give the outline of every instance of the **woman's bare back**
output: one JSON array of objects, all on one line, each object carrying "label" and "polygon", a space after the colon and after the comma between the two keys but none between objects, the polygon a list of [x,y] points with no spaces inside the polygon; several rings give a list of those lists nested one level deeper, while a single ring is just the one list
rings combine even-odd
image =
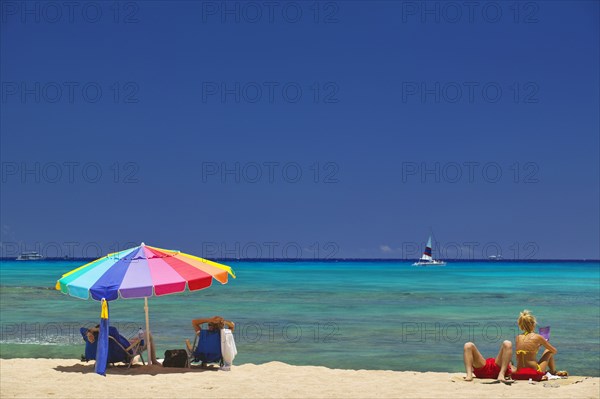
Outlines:
[{"label": "woman's bare back", "polygon": [[518,369],[526,367],[537,369],[538,365],[536,357],[541,345],[540,340],[542,337],[535,333],[530,333],[526,335],[518,335],[516,338],[516,345],[517,365]]}]

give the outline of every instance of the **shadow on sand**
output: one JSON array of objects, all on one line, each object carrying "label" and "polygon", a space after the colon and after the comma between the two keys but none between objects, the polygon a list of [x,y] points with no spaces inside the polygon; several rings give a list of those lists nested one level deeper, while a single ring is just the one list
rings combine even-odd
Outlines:
[{"label": "shadow on sand", "polygon": [[[128,368],[124,365],[120,366],[109,366],[106,371],[106,375],[148,375],[171,374],[193,373],[204,372],[219,371],[218,367],[212,367],[202,368],[198,366],[193,366],[190,368],[185,368],[163,367],[159,365],[141,365],[137,364]],[[87,374],[90,373],[95,373],[95,365],[92,361],[90,364],[79,363],[71,366],[58,366],[53,369],[60,372]]]}]

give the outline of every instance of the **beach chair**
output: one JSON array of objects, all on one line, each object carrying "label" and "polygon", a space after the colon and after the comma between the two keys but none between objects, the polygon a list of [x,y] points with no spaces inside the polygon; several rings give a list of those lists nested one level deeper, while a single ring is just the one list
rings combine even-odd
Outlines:
[{"label": "beach chair", "polygon": [[[144,339],[138,342],[128,350],[127,350],[131,345],[128,339],[121,335],[116,328],[111,326],[109,329],[109,346],[107,363],[114,364],[119,362],[126,363],[128,368],[132,365],[135,357],[139,355],[142,362],[145,366],[145,362],[142,355],[144,350],[146,349]],[[97,340],[92,343],[87,339],[87,328],[81,328],[80,332],[85,342],[86,342],[85,353],[82,357],[82,361],[96,360],[97,346]]]},{"label": "beach chair", "polygon": [[221,366],[223,366],[223,358],[221,350],[221,336],[219,330],[201,330],[199,335],[196,335],[191,353],[188,350],[189,362],[200,362],[204,365],[211,363],[217,363]]}]

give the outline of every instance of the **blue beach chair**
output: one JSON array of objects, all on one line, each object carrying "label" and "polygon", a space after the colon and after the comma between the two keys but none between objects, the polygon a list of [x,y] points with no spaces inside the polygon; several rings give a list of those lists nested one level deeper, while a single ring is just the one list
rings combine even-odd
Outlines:
[{"label": "blue beach chair", "polygon": [[[121,335],[115,327],[109,326],[109,347],[107,363],[114,364],[119,362],[126,363],[129,368],[132,364],[135,357],[139,355],[142,362],[145,366],[145,363],[142,354],[145,349],[145,344],[144,340],[138,342],[128,350],[127,349],[132,345],[125,337]],[[85,353],[82,357],[82,361],[96,360],[97,346],[97,339],[92,344],[87,337],[87,328],[81,328],[80,332],[86,344],[85,349]]]},{"label": "blue beach chair", "polygon": [[220,330],[201,330],[200,334],[195,337],[192,351],[189,355],[190,362],[202,362],[204,365],[210,363],[218,363],[221,367],[223,364],[223,359],[221,349],[221,345]]}]

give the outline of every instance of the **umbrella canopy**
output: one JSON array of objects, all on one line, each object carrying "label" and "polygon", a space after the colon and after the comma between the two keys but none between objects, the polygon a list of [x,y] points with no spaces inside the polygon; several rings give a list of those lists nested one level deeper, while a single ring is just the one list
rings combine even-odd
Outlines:
[{"label": "umbrella canopy", "polygon": [[[145,306],[146,331],[150,337],[150,331],[147,298],[154,295],[158,296],[182,292],[187,288],[192,292],[210,287],[214,279],[223,284],[227,283],[229,274],[235,278],[235,274],[230,267],[212,261],[176,251],[147,246],[143,243],[137,247],[110,254],[84,265],[65,274],[57,282],[55,288],[66,294],[83,299],[94,299],[103,303],[120,298],[144,298]],[[104,333],[104,341],[102,341],[102,332],[98,343],[108,347],[108,335]],[[108,325],[108,309],[106,306],[106,315],[101,318]],[[151,339],[147,340],[148,353],[151,354]],[[104,375],[100,367],[97,372]]]},{"label": "umbrella canopy", "polygon": [[235,274],[230,267],[202,258],[172,250],[167,250],[148,246],[143,243],[139,246],[107,255],[71,271],[65,274],[57,281],[56,289],[66,294],[83,299],[91,298],[100,301],[103,297],[108,301],[120,298],[142,298],[177,293],[185,291],[186,287],[191,291],[199,290],[210,287],[214,279],[223,284],[227,283],[229,274],[235,278]]}]

